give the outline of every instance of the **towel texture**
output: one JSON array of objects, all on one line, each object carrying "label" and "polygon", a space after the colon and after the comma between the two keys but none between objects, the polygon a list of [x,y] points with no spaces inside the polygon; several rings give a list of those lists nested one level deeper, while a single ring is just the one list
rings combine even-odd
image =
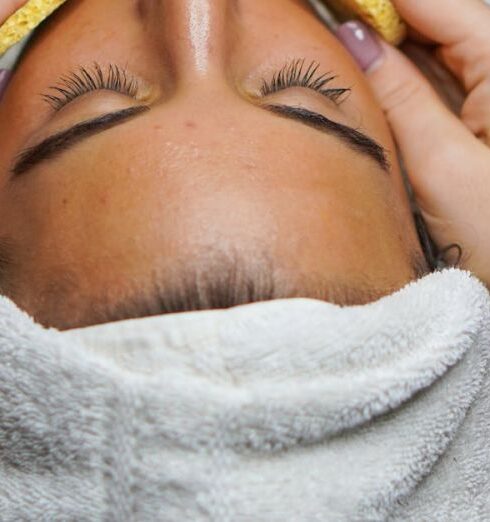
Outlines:
[{"label": "towel texture", "polygon": [[368,305],[343,308],[317,300],[291,299],[252,304],[227,310],[196,312],[133,320],[64,332],[42,329],[7,299],[0,298],[0,515],[1,521],[113,521],[272,522],[381,521],[490,521],[490,399],[489,395],[490,297],[485,287],[467,272],[451,269],[429,275],[394,294]]}]

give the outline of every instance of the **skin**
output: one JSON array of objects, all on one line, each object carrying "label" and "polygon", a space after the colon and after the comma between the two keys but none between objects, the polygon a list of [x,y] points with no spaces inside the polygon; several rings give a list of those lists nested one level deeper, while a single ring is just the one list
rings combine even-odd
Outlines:
[{"label": "skin", "polygon": [[462,109],[455,114],[449,110],[422,74],[404,54],[387,45],[383,45],[384,51],[382,58],[368,74],[367,78],[384,111],[402,154],[418,204],[433,239],[440,248],[455,242],[462,247],[463,257],[458,266],[470,271],[490,288],[490,237],[488,225],[490,221],[490,45],[490,6],[479,0],[395,0],[396,7],[419,41],[430,44],[428,49],[445,69],[459,82],[463,95]]},{"label": "skin", "polygon": [[[15,260],[7,269],[4,292],[43,324],[62,329],[94,323],[86,314],[86,303],[97,300],[116,303],[137,291],[147,291],[153,277],[168,280],[184,258],[203,263],[209,251],[237,252],[245,258],[258,259],[265,253],[274,260],[274,278],[290,281],[297,289],[304,274],[354,286],[367,286],[381,296],[403,286],[415,277],[411,263],[412,256],[421,252],[387,121],[361,71],[334,36],[317,20],[304,2],[292,0],[169,0],[165,2],[122,0],[87,0],[69,3],[56,14],[25,56],[0,104],[0,238],[7,238]],[[8,173],[18,152],[46,137],[92,116],[147,103],[153,109],[133,120],[91,138],[16,179]],[[122,65],[141,85],[139,101],[115,92],[101,91],[84,95],[56,113],[40,96],[63,75],[94,62]],[[376,163],[342,144],[338,139],[261,109],[265,102],[305,107],[336,121],[361,129],[388,150],[391,172],[386,174]],[[273,94],[266,101],[259,96],[262,78],[269,78],[289,60],[296,58],[319,62],[321,72],[334,71],[337,76],[330,87],[352,87],[351,95],[339,106],[310,89],[296,87]]]}]

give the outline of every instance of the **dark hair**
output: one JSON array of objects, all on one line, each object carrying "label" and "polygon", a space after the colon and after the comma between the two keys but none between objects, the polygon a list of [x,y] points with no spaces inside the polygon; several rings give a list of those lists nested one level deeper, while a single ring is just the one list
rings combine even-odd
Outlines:
[{"label": "dark hair", "polygon": [[[374,288],[370,281],[360,280],[353,286],[341,281],[328,281],[320,274],[297,274],[297,281],[292,281],[289,275],[277,275],[275,264],[269,253],[257,251],[246,255],[232,250],[226,253],[207,248],[205,252],[197,252],[193,259],[176,261],[164,274],[153,274],[150,286],[144,289],[107,289],[110,294],[96,296],[84,295],[84,284],[76,278],[62,271],[56,275],[56,284],[50,283],[41,298],[42,308],[35,313],[36,319],[44,325],[65,329],[140,317],[198,310],[225,308],[260,301],[296,297],[305,297],[333,302],[342,306],[366,304],[396,290]],[[420,212],[413,212],[421,247],[412,253],[412,266],[413,278],[417,279],[437,270],[450,266],[445,259],[447,252],[454,248],[459,251],[458,264],[461,257],[461,249],[457,244],[439,250],[430,236],[427,226]],[[0,292],[10,295],[7,273],[12,260],[12,243],[0,240]]]},{"label": "dark hair", "polygon": [[[431,272],[451,266],[457,266],[461,261],[463,254],[461,246],[455,243],[443,248],[443,249],[438,248],[429,233],[427,225],[420,211],[416,210],[413,213],[419,239],[428,265]],[[447,261],[447,255],[452,250],[457,250],[457,256],[455,261],[451,262]]]}]

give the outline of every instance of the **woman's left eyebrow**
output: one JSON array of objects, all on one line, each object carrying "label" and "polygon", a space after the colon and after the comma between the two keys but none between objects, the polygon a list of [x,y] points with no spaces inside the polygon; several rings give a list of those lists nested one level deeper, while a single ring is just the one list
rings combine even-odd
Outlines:
[{"label": "woman's left eyebrow", "polygon": [[145,105],[133,107],[110,113],[101,116],[75,125],[68,129],[55,134],[47,138],[40,143],[33,146],[20,153],[15,162],[11,172],[13,176],[18,176],[25,173],[40,163],[55,156],[68,149],[77,143],[89,137],[109,129],[132,119],[141,114],[151,109]]}]

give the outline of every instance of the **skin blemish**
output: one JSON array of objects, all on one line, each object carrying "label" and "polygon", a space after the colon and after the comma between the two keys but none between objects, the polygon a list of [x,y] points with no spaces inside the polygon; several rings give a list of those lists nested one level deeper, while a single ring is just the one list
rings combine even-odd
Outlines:
[{"label": "skin blemish", "polygon": [[196,128],[196,124],[195,122],[191,120],[187,120],[186,122],[185,120],[185,127],[190,129],[194,129]]}]

